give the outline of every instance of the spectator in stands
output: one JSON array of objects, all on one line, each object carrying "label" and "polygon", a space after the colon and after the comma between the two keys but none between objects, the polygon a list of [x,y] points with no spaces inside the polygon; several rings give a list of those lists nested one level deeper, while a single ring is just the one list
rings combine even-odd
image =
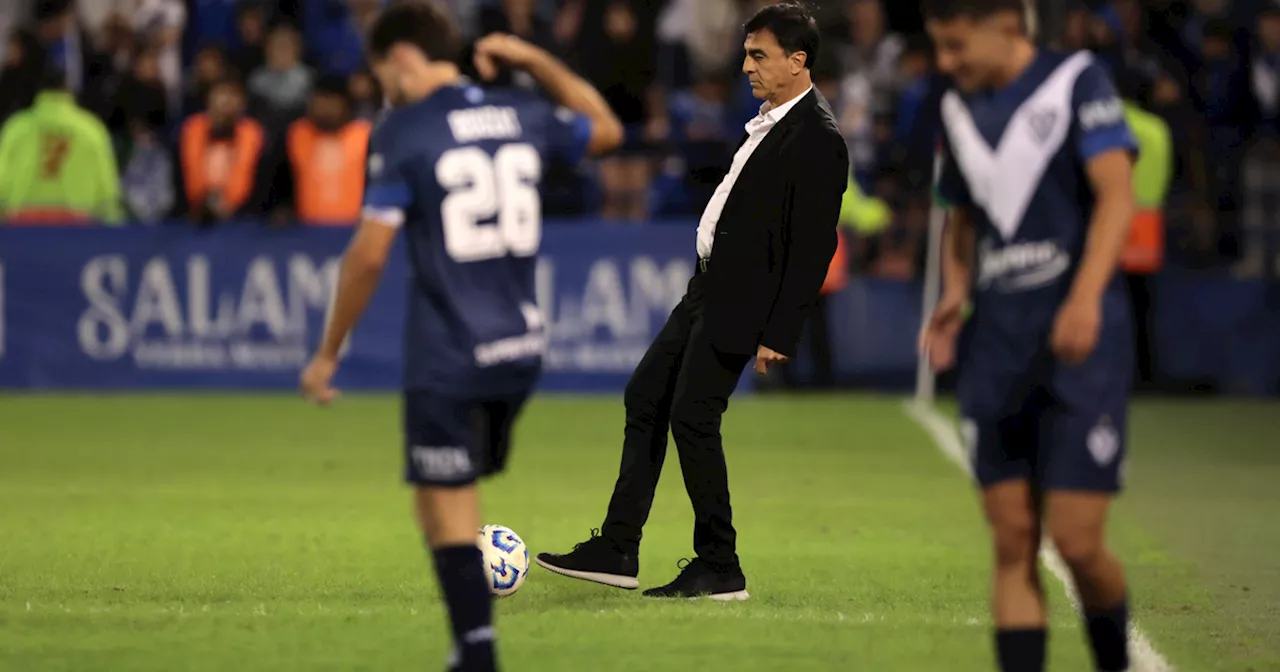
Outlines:
[{"label": "spectator in stands", "polygon": [[849,147],[850,159],[856,177],[863,189],[872,189],[879,172],[880,146],[889,140],[892,132],[891,119],[898,86],[899,59],[904,47],[903,37],[888,31],[880,0],[850,0],[848,13],[850,43],[839,52],[845,73],[838,120]]},{"label": "spectator in stands", "polygon": [[170,109],[177,109],[182,97],[182,72],[181,41],[186,22],[186,11],[183,0],[134,0],[135,6],[131,17],[133,30],[140,44],[154,50],[157,55],[160,81],[163,85]]},{"label": "spectator in stands", "polygon": [[1064,14],[1064,22],[1061,45],[1063,50],[1068,51],[1086,50],[1090,45],[1090,29],[1093,16],[1089,9],[1076,1],[1069,5],[1067,10]]},{"label": "spectator in stands", "polygon": [[248,81],[249,93],[264,105],[262,117],[268,120],[268,126],[281,125],[299,114],[305,106],[314,80],[314,72],[302,62],[302,49],[301,36],[294,27],[286,23],[282,23],[269,30],[266,43],[266,58],[264,66],[253,72]]},{"label": "spectator in stands", "polygon": [[1280,131],[1280,0],[1266,0],[1266,4],[1263,8],[1257,22],[1256,51],[1251,65],[1252,69],[1251,83],[1254,96],[1258,100],[1260,116],[1266,131],[1273,135]]},{"label": "spectator in stands", "polygon": [[131,71],[123,77],[117,88],[114,98],[114,110],[108,118],[108,126],[115,131],[130,135],[129,120],[139,118],[145,118],[162,126],[168,118],[170,109],[167,92],[161,78],[160,52],[155,47],[147,47],[138,51],[133,59]]},{"label": "spectator in stands", "polygon": [[0,124],[14,113],[31,105],[39,87],[41,61],[41,48],[34,34],[29,31],[21,29],[13,32],[7,37],[3,68],[0,72],[0,113]]},{"label": "spectator in stands", "polygon": [[176,170],[171,154],[161,141],[159,133],[165,122],[163,114],[153,114],[130,115],[126,123],[127,131],[118,142],[118,152],[121,168],[121,184],[126,208],[130,219],[141,223],[152,224],[167,218],[173,213],[177,200],[174,177]]},{"label": "spectator in stands", "polygon": [[231,60],[237,71],[243,74],[253,73],[265,64],[265,46],[267,19],[265,11],[259,2],[242,2],[237,6],[236,27],[239,40]]},{"label": "spectator in stands", "polygon": [[372,122],[376,119],[383,107],[382,96],[376,81],[368,70],[362,69],[351,74],[348,79],[348,92],[353,111],[353,115],[357,118]]},{"label": "spectator in stands", "polygon": [[1240,214],[1242,203],[1242,168],[1247,139],[1251,136],[1256,122],[1257,108],[1250,85],[1247,58],[1237,47],[1235,27],[1228,20],[1211,20],[1206,22],[1200,50],[1203,66],[1193,84],[1202,107],[1207,133],[1205,147],[1209,176],[1209,201],[1217,213],[1217,252],[1224,262],[1238,260],[1240,232]]},{"label": "spectator in stands", "polygon": [[[500,32],[513,34],[551,53],[560,53],[550,24],[536,14],[536,0],[502,0],[498,4],[482,6],[479,15],[480,35]],[[503,72],[490,84],[496,86],[513,86],[531,90],[536,88],[536,81],[524,70],[509,70]],[[470,63],[472,58],[464,57],[464,63]]]},{"label": "spectator in stands", "polygon": [[123,14],[113,13],[104,20],[99,43],[103,56],[110,60],[110,70],[114,73],[126,73],[130,71],[134,55],[136,51],[134,35],[128,19]]},{"label": "spectator in stands", "polygon": [[308,52],[308,61],[314,64],[323,72],[347,76],[364,65],[364,35],[381,7],[381,0],[304,0],[304,19],[303,26]]},{"label": "spectator in stands", "polygon": [[287,141],[288,158],[293,178],[295,207],[298,219],[307,224],[322,225],[354,225],[358,220],[363,195],[366,158],[371,125],[367,121],[354,119],[344,80],[338,75],[322,77],[310,99],[306,116],[289,126]]},{"label": "spectator in stands", "polygon": [[220,46],[209,45],[200,49],[195,55],[190,75],[187,79],[185,99],[183,105],[183,114],[195,114],[204,108],[214,85],[237,75],[229,65],[227,54]]},{"label": "spectator in stands", "polygon": [[736,142],[739,132],[730,133],[727,105],[728,88],[723,76],[707,73],[698,76],[695,84],[686,91],[677,91],[670,98],[668,115],[671,138],[678,146],[685,166],[684,190],[689,200],[690,210],[702,210],[712,197],[732,158],[733,147],[729,142]]},{"label": "spectator in stands", "polygon": [[77,105],[73,96],[66,88],[66,73],[51,68],[43,77],[39,92],[32,107],[9,118],[0,132],[0,216],[10,224],[85,223],[96,221],[113,224],[121,222],[119,181],[114,154],[107,130],[99,118]]},{"label": "spectator in stands", "polygon": [[42,67],[50,67],[65,73],[67,90],[77,97],[80,104],[91,111],[101,114],[106,103],[101,88],[109,66],[109,60],[97,53],[90,34],[79,25],[73,0],[38,0],[35,11],[36,33],[44,50],[46,62]]},{"label": "spectator in stands", "polygon": [[264,141],[264,131],[257,122],[245,116],[245,95],[241,85],[236,79],[226,79],[213,86],[209,94],[207,111],[192,116],[183,124],[180,141],[180,161],[189,214],[199,223],[208,224],[227,220],[235,216],[251,203]]},{"label": "spectator in stands", "polygon": [[576,67],[598,89],[627,128],[627,141],[619,153],[600,161],[600,175],[604,196],[602,216],[607,219],[642,220],[648,213],[648,191],[651,178],[651,168],[644,137],[644,126],[648,117],[648,96],[654,73],[654,60],[651,18],[640,13],[645,8],[636,0],[613,0],[601,3],[572,0],[580,5],[582,17],[574,44]]}]

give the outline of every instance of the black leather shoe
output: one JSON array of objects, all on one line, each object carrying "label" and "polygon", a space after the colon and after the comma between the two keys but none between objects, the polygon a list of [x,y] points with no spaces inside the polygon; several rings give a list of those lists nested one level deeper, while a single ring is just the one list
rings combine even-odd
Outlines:
[{"label": "black leather shoe", "polygon": [[643,595],[647,597],[668,598],[689,598],[708,597],[713,600],[722,601],[737,601],[749,599],[749,594],[746,589],[746,578],[739,567],[726,568],[714,567],[698,558],[682,560],[678,565],[682,571],[671,583],[644,591]]},{"label": "black leather shoe", "polygon": [[564,554],[540,553],[535,558],[536,563],[551,572],[578,579],[629,590],[638,589],[638,555],[621,552],[607,539],[601,536],[598,529],[593,529],[589,540],[576,545],[571,552]]}]

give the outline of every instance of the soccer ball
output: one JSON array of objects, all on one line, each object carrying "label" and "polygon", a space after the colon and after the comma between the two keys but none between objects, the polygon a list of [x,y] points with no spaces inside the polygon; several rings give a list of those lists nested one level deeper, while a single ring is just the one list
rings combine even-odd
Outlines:
[{"label": "soccer ball", "polygon": [[478,542],[483,558],[486,580],[493,595],[500,597],[512,595],[523,585],[530,567],[528,550],[522,539],[513,531],[507,527],[496,525],[487,525],[480,529]]}]

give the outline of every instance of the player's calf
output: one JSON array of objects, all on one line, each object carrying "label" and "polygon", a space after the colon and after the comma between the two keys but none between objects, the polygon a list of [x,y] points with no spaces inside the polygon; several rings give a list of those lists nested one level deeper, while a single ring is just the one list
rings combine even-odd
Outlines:
[{"label": "player's calf", "polygon": [[1005,672],[1037,672],[1044,669],[1046,645],[1046,612],[1037,561],[1040,535],[1038,508],[1028,483],[1023,480],[1012,480],[994,484],[985,489],[983,495],[984,505],[993,536],[995,563],[993,583],[993,615],[996,626],[996,646],[1000,667]]},{"label": "player's calf", "polygon": [[1128,618],[1127,588],[1121,564],[1105,545],[1105,519],[1112,496],[1108,493],[1063,492],[1051,494],[1048,502],[1050,534],[1059,553],[1072,575],[1081,599],[1090,644],[1097,669],[1103,672],[1118,672],[1128,669],[1127,636]]},{"label": "player's calf", "polygon": [[476,545],[476,532],[480,527],[477,489],[473,484],[454,487],[420,486],[415,489],[415,514],[433,555],[435,569],[450,616],[455,647],[451,669],[481,672],[496,670],[496,660],[492,622],[492,597],[486,583],[481,552]]}]

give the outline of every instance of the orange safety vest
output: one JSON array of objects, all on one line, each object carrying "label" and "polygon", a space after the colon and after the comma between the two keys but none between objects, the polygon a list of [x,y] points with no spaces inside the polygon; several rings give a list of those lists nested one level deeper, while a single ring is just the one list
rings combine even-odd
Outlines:
[{"label": "orange safety vest", "polygon": [[1163,263],[1164,241],[1164,215],[1160,209],[1140,209],[1136,214],[1131,226],[1129,236],[1121,255],[1121,267],[1125,273],[1139,275],[1152,274],[1160,270]]},{"label": "orange safety vest", "polygon": [[308,224],[327,225],[353,225],[359,220],[365,181],[365,160],[372,125],[363,120],[353,121],[334,133],[323,132],[309,120],[303,119],[292,124],[288,131],[287,148],[295,180],[295,204],[299,218]]},{"label": "orange safety vest", "polygon": [[849,272],[847,246],[844,235],[837,229],[837,247],[830,263],[826,277],[820,291],[821,295],[839,291],[848,285],[849,279]]},{"label": "orange safety vest", "polygon": [[210,137],[211,123],[206,113],[192,115],[182,126],[180,142],[180,155],[188,205],[196,210],[211,191],[219,191],[226,206],[233,212],[243,207],[252,195],[264,140],[263,128],[256,122],[247,118],[240,119],[236,124],[232,141],[213,141]]}]

